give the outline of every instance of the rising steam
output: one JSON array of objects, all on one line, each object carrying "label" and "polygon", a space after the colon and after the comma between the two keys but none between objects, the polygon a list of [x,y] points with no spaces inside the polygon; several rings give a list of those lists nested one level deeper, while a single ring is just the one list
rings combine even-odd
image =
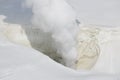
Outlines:
[{"label": "rising steam", "polygon": [[66,66],[73,67],[74,64],[76,59],[77,54],[76,47],[76,35],[79,29],[77,17],[76,13],[73,9],[66,1],[62,0],[26,0],[26,3],[27,7],[31,8],[32,9],[33,17],[32,15],[32,20],[31,20],[33,25],[38,27],[45,33],[51,34],[51,36],[53,39],[54,44],[53,44],[57,50],[57,54],[61,55]]}]

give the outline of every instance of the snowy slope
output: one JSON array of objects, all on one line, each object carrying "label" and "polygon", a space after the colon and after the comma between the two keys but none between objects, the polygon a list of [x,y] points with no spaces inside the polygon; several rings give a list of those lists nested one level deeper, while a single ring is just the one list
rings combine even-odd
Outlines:
[{"label": "snowy slope", "polygon": [[[107,74],[109,75],[103,74],[101,74],[82,71],[81,72],[77,72],[68,68],[65,67],[55,62],[48,57],[39,52],[32,49],[17,45],[13,44],[6,41],[5,43],[7,42],[7,45],[0,45],[0,80],[32,80],[94,80],[119,80],[119,78],[118,76]],[[1,44],[1,40],[0,42]]]},{"label": "snowy slope", "polygon": [[[104,34],[101,32],[100,41],[100,42],[104,43],[104,44],[101,45],[101,51],[102,51],[101,55],[98,60],[96,65],[89,71],[76,71],[66,67],[54,61],[47,56],[46,56],[42,53],[27,47],[22,46],[14,44],[10,42],[1,34],[0,35],[0,79],[3,80],[14,80],[12,79],[19,80],[57,80],[81,80],[79,79],[86,80],[94,80],[92,79],[99,80],[119,80],[119,54],[116,53],[119,51],[119,41],[117,41],[117,39],[119,40],[120,38],[116,37],[120,35],[117,35],[117,34],[114,29],[111,28],[113,31],[113,38],[109,37],[109,32],[112,30],[109,31],[110,28],[109,27],[108,30],[102,32],[106,32]],[[107,38],[109,41],[109,38],[113,39],[113,41],[111,42],[107,42],[106,45],[104,42],[106,42]],[[113,60],[112,63],[113,64],[108,64],[112,62],[110,61]],[[102,35],[106,35],[105,37]],[[101,40],[103,38],[102,37],[105,39]],[[107,68],[108,66],[109,65],[109,68]],[[104,30],[108,28],[103,29]],[[15,27],[14,29],[16,29]],[[2,30],[1,28],[0,30]],[[115,58],[113,59],[111,58]],[[103,63],[104,61],[104,65]]]}]

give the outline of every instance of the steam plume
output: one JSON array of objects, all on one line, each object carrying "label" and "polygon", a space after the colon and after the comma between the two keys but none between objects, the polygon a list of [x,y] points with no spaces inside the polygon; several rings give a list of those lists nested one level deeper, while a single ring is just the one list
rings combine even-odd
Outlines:
[{"label": "steam plume", "polygon": [[74,64],[76,59],[77,54],[76,47],[76,40],[75,40],[77,32],[78,32],[79,28],[77,22],[78,24],[76,12],[73,9],[66,1],[62,0],[26,0],[26,3],[29,8],[32,8],[33,15],[32,19],[32,23],[33,25],[38,27],[44,32],[50,34],[54,41],[54,44],[53,44],[57,50],[57,53],[61,55],[66,66],[73,67]]}]

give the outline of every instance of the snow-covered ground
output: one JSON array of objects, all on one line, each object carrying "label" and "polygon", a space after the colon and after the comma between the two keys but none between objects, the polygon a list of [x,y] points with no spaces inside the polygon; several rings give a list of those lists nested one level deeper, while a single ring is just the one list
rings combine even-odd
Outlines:
[{"label": "snow-covered ground", "polygon": [[59,64],[52,60],[48,57],[37,51],[23,46],[13,44],[8,41],[4,41],[0,40],[0,80],[81,80],[79,79],[86,80],[119,80],[119,76],[118,75],[114,75],[101,73],[95,73],[83,71],[78,72],[63,66],[60,64]]},{"label": "snow-covered ground", "polygon": [[[76,71],[72,69],[66,67],[54,61],[50,58],[42,53],[35,50],[31,48],[27,48],[31,46],[31,45],[25,34],[20,27],[20,25],[10,24],[6,23],[3,21],[1,21],[0,30],[1,30],[0,35],[0,76],[1,80],[14,80],[12,79],[19,80],[34,80],[32,79],[39,80],[39,79],[46,80],[65,80],[63,79],[70,80],[80,80],[78,79],[87,80],[94,80],[92,79],[99,80],[119,80],[119,55],[120,39],[120,32],[119,28],[103,28],[105,27],[98,28],[96,29],[101,29],[100,33],[97,37],[99,41],[100,55],[98,61],[92,69],[88,71],[89,70],[83,71],[85,70]],[[95,30],[96,31],[95,27],[92,28],[90,25],[89,27],[85,27],[81,28],[81,31],[79,35],[83,40],[89,38],[88,35],[89,32],[94,31],[92,32],[93,34]],[[91,60],[94,62],[94,59],[89,59],[87,60],[87,56],[86,58],[83,58],[83,61],[82,66],[87,67],[85,66],[89,67],[90,64],[91,66]],[[91,52],[89,49],[89,47],[86,47],[85,49],[89,51],[86,55],[86,52],[84,55],[91,57],[92,55],[93,57],[95,56],[90,54]],[[96,49],[97,47],[92,44],[92,48]],[[83,49],[86,44],[83,44]],[[1,18],[4,18],[4,16],[1,16]],[[21,44],[25,46],[23,46],[19,45]],[[87,64],[86,65],[86,60],[87,62]],[[33,36],[32,36],[33,38],[35,37]],[[80,62],[82,60],[81,58]],[[85,36],[87,37],[82,37]],[[7,34],[6,32],[7,30]],[[109,64],[109,68],[108,66]]]}]

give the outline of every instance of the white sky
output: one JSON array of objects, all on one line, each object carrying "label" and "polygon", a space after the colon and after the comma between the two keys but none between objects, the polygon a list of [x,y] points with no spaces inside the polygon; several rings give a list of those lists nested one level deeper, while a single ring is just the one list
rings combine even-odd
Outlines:
[{"label": "white sky", "polygon": [[[65,0],[67,1],[73,6],[78,13],[80,18],[81,23],[90,24],[95,24],[115,26],[120,26],[120,0]],[[30,10],[26,9],[23,9],[21,6],[21,2],[25,0],[0,0],[0,14],[4,14],[4,15],[8,16],[7,22],[16,23],[20,23],[20,24],[24,23],[28,23],[30,19],[31,15],[32,14]]]},{"label": "white sky", "polygon": [[71,5],[72,3],[72,5],[79,13],[79,14],[81,21],[87,24],[93,24],[108,25],[112,25],[110,26],[114,25],[112,26],[117,25],[115,26],[119,25],[120,27],[120,0],[66,0],[70,2]]},{"label": "white sky", "polygon": [[29,23],[31,16],[32,13],[31,12],[29,9],[25,9],[22,7],[22,3],[24,2],[21,2],[25,0],[0,0],[0,15],[4,15],[8,17],[7,18],[6,21],[12,23],[21,24],[25,24]]}]

